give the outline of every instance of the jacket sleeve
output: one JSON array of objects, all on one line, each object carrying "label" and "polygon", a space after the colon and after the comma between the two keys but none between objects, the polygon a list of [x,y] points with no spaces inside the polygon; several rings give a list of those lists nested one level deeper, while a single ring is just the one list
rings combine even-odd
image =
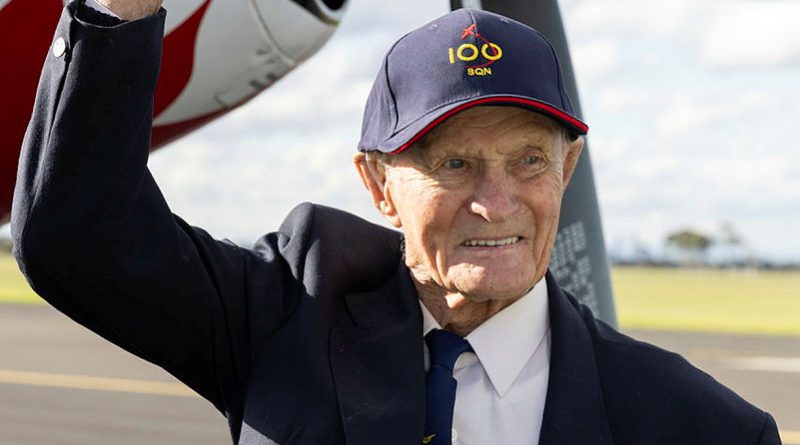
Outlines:
[{"label": "jacket sleeve", "polygon": [[159,70],[165,13],[125,23],[91,10],[79,2],[71,2],[65,7],[44,66],[31,119],[23,144],[12,210],[14,253],[30,284],[45,300],[80,323],[123,348],[166,369],[224,412],[239,402],[237,395],[255,347],[280,327],[295,306],[290,269],[280,255],[280,247],[291,241],[279,232],[265,237],[259,252],[246,250],[214,239],[172,215],[146,165],[150,143],[153,96]]}]

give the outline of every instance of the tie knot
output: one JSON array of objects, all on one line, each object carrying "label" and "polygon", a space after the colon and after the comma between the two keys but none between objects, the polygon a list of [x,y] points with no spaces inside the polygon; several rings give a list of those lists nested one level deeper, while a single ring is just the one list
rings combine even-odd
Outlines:
[{"label": "tie knot", "polygon": [[428,346],[430,354],[431,366],[437,365],[444,366],[452,373],[454,365],[459,355],[472,349],[467,340],[453,333],[439,329],[434,329],[425,336],[425,340]]}]

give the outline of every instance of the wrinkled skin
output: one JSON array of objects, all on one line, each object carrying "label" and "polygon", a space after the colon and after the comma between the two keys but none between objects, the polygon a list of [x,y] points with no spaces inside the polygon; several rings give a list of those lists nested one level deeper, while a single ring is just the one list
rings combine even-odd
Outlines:
[{"label": "wrinkled skin", "polygon": [[98,4],[104,6],[123,20],[134,20],[146,17],[154,14],[158,12],[161,6],[163,0],[96,0]]},{"label": "wrinkled skin", "polygon": [[569,140],[559,125],[547,117],[522,108],[502,106],[482,106],[465,110],[448,119],[407,151],[380,160],[357,153],[353,160],[376,206],[392,225],[402,230],[406,241],[406,260],[421,300],[445,329],[465,335],[488,318],[526,294],[545,274],[556,234],[562,196],[572,174],[583,146],[583,139]]}]

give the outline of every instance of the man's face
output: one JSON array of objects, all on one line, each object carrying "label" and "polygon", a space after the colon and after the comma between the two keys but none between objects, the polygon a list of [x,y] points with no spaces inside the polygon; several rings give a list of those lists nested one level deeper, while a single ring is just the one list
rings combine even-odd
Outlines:
[{"label": "man's face", "polygon": [[583,140],[567,141],[557,124],[542,115],[518,107],[475,107],[456,114],[435,129],[420,143],[403,153],[393,156],[388,164],[373,166],[380,189],[376,203],[389,221],[404,232],[406,247],[406,263],[418,284],[443,288],[449,293],[459,293],[474,301],[517,298],[531,288],[545,273],[557,229],[561,199],[582,147]]}]

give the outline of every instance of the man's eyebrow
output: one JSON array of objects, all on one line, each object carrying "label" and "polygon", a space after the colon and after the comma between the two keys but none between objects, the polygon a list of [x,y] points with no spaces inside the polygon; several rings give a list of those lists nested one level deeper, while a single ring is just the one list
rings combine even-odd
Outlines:
[{"label": "man's eyebrow", "polygon": [[548,157],[553,156],[556,151],[554,144],[543,143],[544,141],[537,139],[537,141],[523,141],[514,148],[509,149],[506,151],[502,151],[501,154],[505,156],[514,157],[521,156],[532,151],[536,151]]},{"label": "man's eyebrow", "polygon": [[522,154],[529,151],[534,150],[546,152],[548,151],[542,144],[524,143],[524,144],[515,149],[511,150],[508,154],[515,155]]}]

